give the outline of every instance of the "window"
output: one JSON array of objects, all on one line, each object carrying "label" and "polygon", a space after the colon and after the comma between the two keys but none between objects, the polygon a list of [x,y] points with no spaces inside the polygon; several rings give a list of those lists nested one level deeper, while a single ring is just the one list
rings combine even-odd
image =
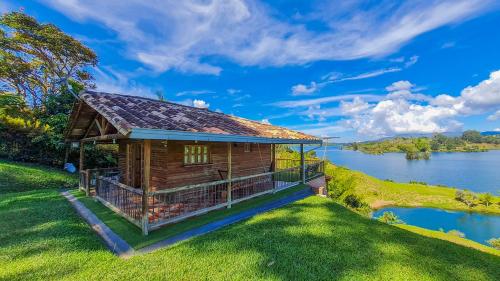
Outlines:
[{"label": "window", "polygon": [[195,164],[204,164],[209,163],[209,159],[208,146],[206,145],[185,145],[184,148],[184,164],[188,165]]},{"label": "window", "polygon": [[244,143],[244,152],[251,152],[251,143]]}]

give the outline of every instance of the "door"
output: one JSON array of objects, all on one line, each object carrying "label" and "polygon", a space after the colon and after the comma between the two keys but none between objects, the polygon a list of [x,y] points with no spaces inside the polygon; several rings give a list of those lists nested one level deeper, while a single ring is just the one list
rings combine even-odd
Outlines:
[{"label": "door", "polygon": [[130,181],[130,185],[133,187],[138,188],[142,188],[142,174],[143,168],[142,170],[143,164],[143,145],[140,143],[134,143],[130,145],[131,152],[130,150],[130,160],[131,162],[129,166],[130,168],[129,174],[131,175]]}]

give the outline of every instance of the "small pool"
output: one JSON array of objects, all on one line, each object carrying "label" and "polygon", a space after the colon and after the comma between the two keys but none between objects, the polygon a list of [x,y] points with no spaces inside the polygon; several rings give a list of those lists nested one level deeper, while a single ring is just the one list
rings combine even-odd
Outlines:
[{"label": "small pool", "polygon": [[389,207],[378,210],[373,213],[374,218],[381,216],[386,211],[390,211],[394,213],[407,224],[438,231],[441,227],[445,232],[454,229],[464,233],[466,238],[483,244],[488,245],[486,241],[492,238],[500,238],[500,215],[494,215],[474,213],[459,211],[452,211],[430,208],[413,208]]}]

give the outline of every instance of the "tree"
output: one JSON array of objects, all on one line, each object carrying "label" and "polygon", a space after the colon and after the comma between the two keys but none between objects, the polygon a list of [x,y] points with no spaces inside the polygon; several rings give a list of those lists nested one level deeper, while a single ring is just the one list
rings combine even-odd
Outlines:
[{"label": "tree", "polygon": [[457,190],[455,195],[455,199],[459,201],[464,203],[470,208],[476,205],[477,205],[478,198],[477,197],[474,193],[467,190],[462,190],[464,191],[458,190]]},{"label": "tree", "polygon": [[473,143],[481,143],[483,138],[483,137],[480,133],[480,132],[473,130],[468,130],[463,133],[462,138],[464,140]]},{"label": "tree", "polygon": [[91,76],[85,68],[97,65],[97,58],[94,52],[52,24],[40,24],[32,17],[19,12],[12,12],[0,16],[0,92],[8,92],[20,95],[33,109],[43,110],[45,103],[50,96],[60,94],[69,79],[91,87]]},{"label": "tree", "polygon": [[488,207],[489,205],[493,203],[493,198],[492,194],[489,193],[479,194],[479,201],[483,204]]},{"label": "tree", "polygon": [[382,216],[378,217],[377,219],[382,222],[389,224],[399,224],[404,223],[403,221],[399,219],[397,215],[390,211],[387,211],[383,213]]},{"label": "tree", "polygon": [[493,247],[499,250],[500,250],[500,238],[493,238],[487,241],[492,247]]}]

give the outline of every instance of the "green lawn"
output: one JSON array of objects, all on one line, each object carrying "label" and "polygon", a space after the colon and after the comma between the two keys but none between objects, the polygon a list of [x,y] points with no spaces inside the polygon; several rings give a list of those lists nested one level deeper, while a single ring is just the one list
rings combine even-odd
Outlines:
[{"label": "green lawn", "polygon": [[55,169],[39,165],[23,163],[23,164],[0,159],[0,193],[26,191],[38,189],[60,187],[69,187],[76,186],[78,182],[77,175],[70,176],[68,173]]},{"label": "green lawn", "polygon": [[93,231],[79,218],[69,203],[55,189],[48,189],[3,193],[0,198],[0,280],[178,280],[423,280],[500,280],[500,256],[487,253],[438,239],[427,237],[396,227],[363,217],[325,198],[310,197],[280,209],[260,215],[217,231],[179,243],[174,246],[125,260],[116,257],[107,251]]},{"label": "green lawn", "polygon": [[141,230],[103,205],[92,198],[86,197],[84,192],[76,190],[70,192],[76,197],[88,208],[93,212],[107,225],[116,233],[129,243],[134,248],[141,248],[154,243],[184,232],[190,229],[212,222],[216,221],[228,216],[272,201],[286,196],[308,187],[300,185],[271,195],[267,195],[255,198],[233,205],[231,209],[225,209],[216,210],[200,216],[194,217],[178,223],[150,232],[148,236],[143,236]]}]

